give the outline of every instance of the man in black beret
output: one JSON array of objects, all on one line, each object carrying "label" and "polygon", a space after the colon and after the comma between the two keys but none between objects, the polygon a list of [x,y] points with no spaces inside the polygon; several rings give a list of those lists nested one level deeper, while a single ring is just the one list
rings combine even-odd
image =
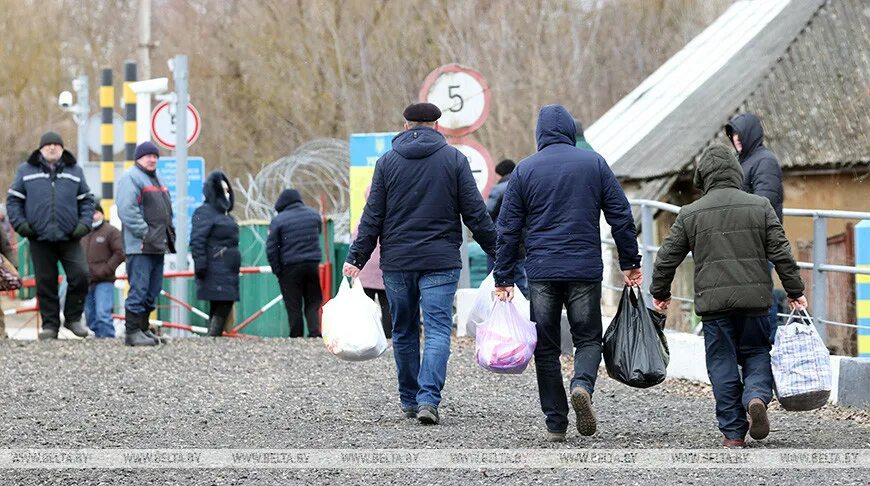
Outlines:
[{"label": "man in black beret", "polygon": [[64,309],[65,319],[64,326],[80,337],[88,337],[89,331],[82,321],[85,298],[88,291],[88,269],[86,257],[79,240],[91,230],[95,201],[86,181],[83,171],[72,154],[64,148],[62,137],[55,132],[49,131],[42,135],[38,148],[19,167],[14,182],[8,191],[7,208],[10,223],[21,236],[28,239],[35,271],[36,289],[43,325],[38,337],[42,340],[57,338],[61,323],[58,290],[58,262],[62,263],[69,284]]},{"label": "man in black beret", "polygon": [[[494,255],[496,240],[495,228],[474,180],[467,158],[458,150],[448,145],[443,135],[436,131],[441,112],[434,104],[416,102],[404,110],[405,130],[392,140],[392,149],[382,156],[376,164],[368,199],[358,228],[358,235],[352,246],[343,269],[345,275],[356,278],[380,240],[382,270],[392,319],[392,342],[397,369],[401,409],[409,419],[416,417],[424,424],[439,424],[438,408],[446,376],[452,326],[452,307],[462,264],[459,250],[463,241],[462,224],[466,225],[487,254]],[[420,310],[422,306],[425,343],[421,364],[420,335]]]}]

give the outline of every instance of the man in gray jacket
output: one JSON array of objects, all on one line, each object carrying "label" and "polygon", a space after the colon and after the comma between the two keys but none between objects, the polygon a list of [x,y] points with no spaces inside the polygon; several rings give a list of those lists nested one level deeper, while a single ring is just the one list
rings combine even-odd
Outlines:
[{"label": "man in gray jacket", "polygon": [[88,291],[88,268],[86,258],[79,240],[90,231],[95,203],[81,168],[71,153],[64,149],[62,137],[54,132],[47,132],[41,136],[39,147],[18,169],[15,180],[8,191],[7,208],[10,223],[21,236],[28,239],[35,272],[37,294],[43,325],[38,336],[40,340],[56,339],[60,328],[60,312],[58,290],[58,262],[62,263],[69,286],[64,307],[64,326],[80,337],[88,337],[88,329],[82,321],[85,297]]},{"label": "man in gray jacket", "polygon": [[171,202],[167,188],[160,183],[156,173],[159,151],[152,142],[144,142],[137,147],[135,154],[136,161],[134,166],[127,170],[119,182],[117,202],[118,213],[123,224],[123,235],[130,289],[125,303],[126,319],[126,336],[125,341],[128,346],[147,346],[159,344],[160,339],[149,330],[148,314],[156,308],[156,300],[162,290],[164,254],[175,253],[175,234]]}]

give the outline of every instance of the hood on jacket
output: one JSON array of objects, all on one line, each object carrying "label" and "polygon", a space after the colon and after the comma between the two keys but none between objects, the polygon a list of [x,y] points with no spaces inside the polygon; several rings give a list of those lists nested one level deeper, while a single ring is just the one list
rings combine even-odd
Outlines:
[{"label": "hood on jacket", "polygon": [[[228,212],[232,210],[234,206],[234,191],[226,175],[221,171],[214,171],[208,175],[203,191],[204,197],[206,203],[211,205],[224,212]],[[226,182],[229,189],[229,200],[225,197],[221,182]]]},{"label": "hood on jacket", "polygon": [[714,189],[730,188],[741,189],[743,181],[743,171],[733,151],[723,144],[715,143],[704,151],[697,165],[694,180],[695,185],[703,190],[704,195]]},{"label": "hood on jacket", "polygon": [[736,132],[738,135],[743,149],[739,152],[739,161],[742,161],[749,157],[755,150],[763,145],[763,129],[759,118],[754,113],[748,112],[739,115],[730,120],[725,127],[725,132],[728,139],[733,145],[732,134]]},{"label": "hood on jacket", "polygon": [[421,159],[430,156],[438,150],[447,145],[445,137],[434,129],[426,127],[419,127],[404,131],[392,139],[392,148],[403,157],[407,159]]},{"label": "hood on jacket", "polygon": [[537,149],[539,151],[552,144],[561,143],[569,144],[573,146],[576,144],[576,128],[574,119],[567,109],[560,105],[556,104],[550,104],[541,108],[538,119],[536,131]]},{"label": "hood on jacket", "polygon": [[[59,163],[65,166],[71,166],[76,164],[77,162],[73,154],[67,150],[63,150]],[[43,161],[43,159],[40,150],[36,150],[27,158],[27,163],[36,167],[40,167]]]},{"label": "hood on jacket", "polygon": [[275,205],[276,212],[280,212],[289,206],[295,204],[302,204],[302,200],[300,195],[298,191],[294,189],[285,189],[280,195]]}]

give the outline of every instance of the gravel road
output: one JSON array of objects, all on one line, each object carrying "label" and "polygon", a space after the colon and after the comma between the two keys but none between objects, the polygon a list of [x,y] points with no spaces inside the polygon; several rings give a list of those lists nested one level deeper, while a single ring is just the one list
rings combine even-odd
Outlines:
[{"label": "gravel road", "polygon": [[[0,340],[0,449],[27,448],[469,448],[481,449],[674,448],[717,448],[720,438],[715,422],[712,394],[707,386],[672,380],[648,390],[631,389],[601,376],[595,398],[600,430],[594,437],[580,438],[574,430],[566,444],[545,444],[533,368],[518,376],[496,375],[482,370],[473,362],[473,341],[466,338],[455,340],[441,411],[443,425],[428,428],[401,417],[398,407],[392,353],[364,363],[343,362],[327,354],[320,340],[181,339],[155,349],[125,348],[119,340],[73,340],[44,343]],[[373,484],[405,482],[436,484],[546,484],[570,480],[622,484],[870,484],[870,470],[726,470],[658,469],[640,470],[562,469],[516,470],[499,469],[349,470],[182,469],[68,470],[4,470],[0,476],[2,484],[76,483],[258,484]],[[870,415],[868,411],[828,407],[823,410],[797,414],[771,408],[772,432],[769,440],[752,444],[752,448],[870,448]]]}]

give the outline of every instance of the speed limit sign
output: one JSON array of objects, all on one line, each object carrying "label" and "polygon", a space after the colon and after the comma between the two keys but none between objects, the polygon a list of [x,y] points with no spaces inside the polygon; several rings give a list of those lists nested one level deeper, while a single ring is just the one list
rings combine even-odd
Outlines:
[{"label": "speed limit sign", "polygon": [[442,115],[438,122],[442,132],[446,135],[455,137],[467,135],[481,127],[489,115],[490,103],[490,90],[483,76],[475,70],[456,64],[449,64],[440,67],[429,74],[425,79],[419,95],[420,101],[434,104],[442,110]]}]

